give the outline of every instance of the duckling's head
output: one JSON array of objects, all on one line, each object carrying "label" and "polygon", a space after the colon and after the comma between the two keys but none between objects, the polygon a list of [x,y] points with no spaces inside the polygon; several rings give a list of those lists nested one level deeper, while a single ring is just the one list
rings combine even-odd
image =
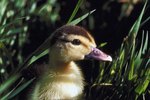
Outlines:
[{"label": "duckling's head", "polygon": [[111,61],[112,61],[112,58],[108,55],[107,55],[98,49],[96,48],[96,44],[93,38],[90,33],[83,28],[78,26],[66,25],[64,25],[58,29],[52,34],[50,43],[50,57],[52,57],[53,61],[55,58],[55,60],[63,62],[68,62],[73,61],[82,60],[87,57],[88,58],[93,58],[98,60]]}]

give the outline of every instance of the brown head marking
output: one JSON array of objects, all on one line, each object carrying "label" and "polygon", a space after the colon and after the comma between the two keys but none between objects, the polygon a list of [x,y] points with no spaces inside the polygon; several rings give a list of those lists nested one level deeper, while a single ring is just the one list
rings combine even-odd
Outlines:
[{"label": "brown head marking", "polygon": [[63,35],[63,33],[68,34],[80,35],[87,38],[88,39],[90,39],[88,40],[92,42],[93,40],[92,36],[88,33],[89,32],[84,29],[84,28],[77,26],[69,25],[65,25],[61,27],[55,31],[53,36],[51,40],[51,45],[53,45],[56,41],[57,39]]}]

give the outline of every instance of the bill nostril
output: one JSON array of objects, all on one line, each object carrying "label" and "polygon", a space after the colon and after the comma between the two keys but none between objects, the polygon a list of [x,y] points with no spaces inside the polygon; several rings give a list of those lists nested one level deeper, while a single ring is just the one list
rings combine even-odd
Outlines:
[{"label": "bill nostril", "polygon": [[97,50],[94,50],[93,53],[97,54],[101,53]]}]

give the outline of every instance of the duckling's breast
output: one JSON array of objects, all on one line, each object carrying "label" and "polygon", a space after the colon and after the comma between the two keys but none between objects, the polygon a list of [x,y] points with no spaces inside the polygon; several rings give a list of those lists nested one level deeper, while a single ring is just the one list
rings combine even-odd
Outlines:
[{"label": "duckling's breast", "polygon": [[80,99],[83,91],[84,84],[82,74],[79,69],[77,65],[76,67],[74,63],[74,66],[72,66],[67,73],[60,73],[53,71],[51,71],[47,74],[43,75],[41,80],[40,80],[36,86],[37,87],[39,88],[37,98],[40,100],[44,100],[61,99],[75,99],[79,100],[79,97]]}]

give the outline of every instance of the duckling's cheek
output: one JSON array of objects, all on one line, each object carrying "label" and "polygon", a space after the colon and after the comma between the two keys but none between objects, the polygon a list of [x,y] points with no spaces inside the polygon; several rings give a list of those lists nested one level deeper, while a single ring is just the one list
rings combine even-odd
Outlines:
[{"label": "duckling's cheek", "polygon": [[80,49],[76,49],[72,48],[73,49],[70,49],[67,53],[68,58],[71,60],[75,61],[84,59],[84,55],[81,51]]},{"label": "duckling's cheek", "polygon": [[81,49],[82,53],[82,54],[86,55],[90,53],[91,52],[91,48],[89,47],[85,47]]}]

